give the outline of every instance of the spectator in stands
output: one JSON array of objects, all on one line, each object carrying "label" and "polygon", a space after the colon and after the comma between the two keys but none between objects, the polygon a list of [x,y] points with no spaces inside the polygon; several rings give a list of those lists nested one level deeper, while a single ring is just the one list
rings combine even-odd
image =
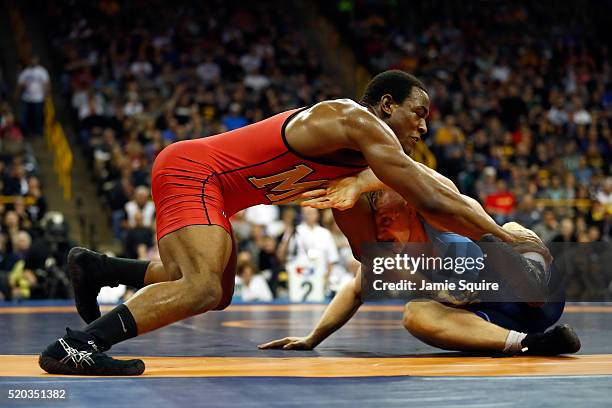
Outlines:
[{"label": "spectator in stands", "polygon": [[496,191],[490,194],[485,197],[485,208],[490,215],[495,219],[497,223],[501,225],[511,220],[513,215],[516,203],[516,199],[512,192],[508,191],[506,181],[499,179],[496,183]]},{"label": "spectator in stands", "polygon": [[144,226],[143,221],[143,216],[141,211],[138,211],[133,214],[134,220],[134,225],[127,228],[124,251],[124,256],[128,258],[137,259],[139,258],[139,250],[141,254],[144,249],[148,254],[149,249],[152,248],[154,237],[152,228]]},{"label": "spectator in stands", "polygon": [[281,219],[277,219],[267,224],[266,230],[269,235],[275,238],[280,237],[287,229],[294,228],[296,224],[297,213],[294,207],[290,206],[283,206],[282,210]]},{"label": "spectator in stands", "polygon": [[564,218],[561,220],[559,234],[552,238],[551,242],[564,242],[562,243],[576,242],[574,221],[570,218]]},{"label": "spectator in stands", "polygon": [[129,176],[123,176],[119,181],[115,182],[109,190],[108,196],[109,204],[111,211],[111,219],[114,238],[120,241],[122,232],[122,225],[126,216],[125,207],[128,202],[134,194],[134,187]]},{"label": "spectator in stands", "polygon": [[593,174],[593,169],[589,167],[588,161],[586,156],[580,156],[578,163],[578,167],[575,171],[575,176],[579,183],[585,185],[589,183],[591,178]]},{"label": "spectator in stands", "polygon": [[107,127],[103,132],[101,138],[95,137],[92,138],[92,142],[94,165],[94,169],[96,176],[100,179],[104,180],[108,179],[112,170],[111,165],[113,157],[113,153],[116,153],[118,144],[116,140],[114,131]]},{"label": "spectator in stands", "polygon": [[18,77],[18,82],[17,93],[20,97],[22,114],[22,125],[27,135],[31,136],[35,135],[40,136],[43,130],[43,107],[45,97],[49,94],[50,88],[50,80],[48,72],[39,62],[38,56],[32,56],[28,66],[22,70]]},{"label": "spectator in stands", "polygon": [[279,274],[284,268],[277,256],[277,243],[275,239],[269,236],[265,236],[262,241],[262,246],[259,251],[258,264],[259,269],[266,280],[273,294],[276,295],[277,293]]},{"label": "spectator in stands", "polygon": [[242,210],[233,215],[230,219],[233,231],[238,243],[245,242],[243,241],[247,240],[251,233],[251,225],[245,218],[245,210]]},{"label": "spectator in stands", "polygon": [[13,156],[21,154],[24,150],[23,135],[20,127],[15,122],[13,113],[9,111],[3,114],[0,123],[0,156]]},{"label": "spectator in stands", "polygon": [[486,197],[490,195],[495,193],[498,189],[496,182],[496,178],[497,172],[494,167],[489,166],[484,169],[481,179],[476,182],[476,189],[479,197],[482,202],[486,201]]},{"label": "spectator in stands", "polygon": [[597,201],[606,206],[608,214],[612,214],[612,177],[607,177],[602,186],[597,193],[595,197]]},{"label": "spectator in stands", "polygon": [[267,227],[278,220],[280,216],[280,209],[278,206],[268,205],[258,205],[246,209],[244,213],[244,219],[251,224],[265,226]]},{"label": "spectator in stands", "polygon": [[242,127],[248,124],[246,117],[242,113],[242,107],[238,103],[234,103],[230,105],[229,114],[225,116],[222,122],[226,129],[229,131]]},{"label": "spectator in stands", "polygon": [[125,204],[126,221],[126,226],[129,228],[134,228],[138,225],[137,218],[138,216],[140,218],[144,227],[151,228],[154,223],[155,217],[155,207],[150,197],[150,193],[148,188],[144,186],[140,186],[135,189],[134,198]]},{"label": "spectator in stands", "polygon": [[10,295],[13,300],[25,299],[29,299],[32,295],[38,283],[38,279],[32,270],[26,268],[26,264],[25,260],[31,244],[31,239],[29,234],[24,231],[20,231],[14,235],[13,244],[12,258],[8,280],[9,278]]},{"label": "spectator in stands", "polygon": [[47,204],[46,200],[43,195],[41,186],[39,178],[31,175],[28,179],[28,192],[27,196],[31,203],[27,205],[26,210],[28,214],[30,220],[34,223],[38,223],[42,219],[46,212],[47,208]]},{"label": "spectator in stands", "polygon": [[11,210],[5,213],[4,220],[3,230],[9,239],[9,248],[13,249],[12,244],[15,240],[18,232],[20,231],[22,227],[20,224],[20,219],[18,214],[15,211]]},{"label": "spectator in stands", "polygon": [[575,176],[571,173],[568,172],[565,177],[565,183],[563,187],[560,195],[566,199],[572,200],[576,198],[576,193],[577,185]]},{"label": "spectator in stands", "polygon": [[601,232],[599,227],[593,225],[588,228],[588,238],[590,242],[595,242],[600,241],[601,237]]},{"label": "spectator in stands", "polygon": [[534,197],[528,193],[527,195],[523,196],[518,205],[517,211],[515,213],[513,217],[515,221],[524,226],[531,229],[534,225],[540,221],[541,217],[541,211],[536,207],[536,203]]},{"label": "spectator in stands", "polygon": [[250,262],[239,263],[237,267],[237,287],[239,287],[242,300],[248,302],[260,301],[267,302],[271,301],[273,297],[272,293],[265,279],[258,271],[256,266]]},{"label": "spectator in stands", "polygon": [[33,226],[32,221],[30,214],[27,209],[25,202],[25,198],[22,196],[18,196],[14,198],[13,206],[13,210],[19,219],[19,224],[22,228],[27,230],[31,230]]},{"label": "spectator in stands", "polygon": [[257,262],[259,260],[260,254],[264,245],[266,237],[265,227],[262,225],[252,224],[250,230],[250,234],[246,240],[240,242],[239,249],[242,251],[249,253],[253,262]]},{"label": "spectator in stands", "polygon": [[554,200],[560,200],[568,198],[565,190],[562,185],[562,181],[559,175],[556,174],[551,177],[551,182],[550,184],[544,193],[544,197]]},{"label": "spectator in stands", "polygon": [[13,243],[13,255],[17,260],[21,259],[25,259],[27,253],[30,248],[31,244],[31,238],[29,233],[21,229],[15,236]]},{"label": "spectator in stands", "polygon": [[330,231],[319,224],[320,215],[319,210],[311,208],[305,207],[302,210],[302,221],[297,227],[289,229],[284,233],[278,248],[278,258],[283,262],[291,262],[297,259],[322,259],[322,264],[327,266],[324,272],[326,286],[333,267],[339,260],[338,249]]},{"label": "spectator in stands", "polygon": [[610,219],[610,215],[603,204],[597,201],[593,201],[591,207],[590,213],[588,214],[587,223],[591,226],[596,226],[601,231],[609,220]]},{"label": "spectator in stands", "polygon": [[27,173],[24,165],[19,163],[14,163],[9,177],[5,180],[4,187],[4,195],[26,195],[28,192],[28,186]]},{"label": "spectator in stands", "polygon": [[549,243],[554,237],[557,233],[558,224],[553,211],[549,210],[544,211],[542,221],[538,223],[533,227],[533,231],[541,238],[544,243]]},{"label": "spectator in stands", "polygon": [[26,275],[36,277],[36,282],[31,287],[31,297],[36,299],[57,298],[68,298],[70,294],[69,281],[65,269],[69,250],[76,245],[68,237],[68,226],[62,214],[51,210],[42,221],[44,235],[32,243],[25,256],[23,268]]}]

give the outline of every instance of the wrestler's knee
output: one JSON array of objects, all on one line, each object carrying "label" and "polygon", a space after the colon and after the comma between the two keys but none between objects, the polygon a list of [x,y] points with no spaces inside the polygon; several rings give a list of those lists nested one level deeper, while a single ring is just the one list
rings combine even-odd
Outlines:
[{"label": "wrestler's knee", "polygon": [[162,262],[156,261],[152,261],[149,267],[153,272],[157,276],[163,276],[163,275],[167,276],[168,281],[172,281],[180,279],[182,276],[180,269],[176,264],[172,264],[167,266],[163,265]]},{"label": "wrestler's knee", "polygon": [[231,303],[232,299],[233,293],[225,293],[225,291],[222,295],[220,300],[214,310],[218,311],[226,309]]},{"label": "wrestler's knee", "polygon": [[403,326],[412,334],[421,336],[430,333],[437,331],[436,317],[434,315],[439,303],[432,300],[413,300],[405,305],[403,317]]},{"label": "wrestler's knee", "polygon": [[209,273],[206,273],[195,276],[183,276],[178,282],[182,287],[181,291],[184,295],[181,299],[182,303],[191,314],[198,314],[208,310],[214,309],[220,302],[222,298],[222,286],[220,280],[215,274]]}]

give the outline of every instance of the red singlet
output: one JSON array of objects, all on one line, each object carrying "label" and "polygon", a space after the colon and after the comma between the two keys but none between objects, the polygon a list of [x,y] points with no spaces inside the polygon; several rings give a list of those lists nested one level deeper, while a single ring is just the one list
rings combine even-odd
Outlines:
[{"label": "red singlet", "polygon": [[230,216],[243,209],[259,204],[277,204],[290,201],[306,190],[319,187],[327,180],[356,173],[365,167],[331,162],[327,159],[307,158],[294,151],[286,142],[284,130],[289,120],[305,108],[284,112],[257,123],[225,133],[201,139],[177,142],[164,149],[155,160],[152,172],[152,193],[156,208],[157,239],[188,225],[219,225],[231,233]]}]

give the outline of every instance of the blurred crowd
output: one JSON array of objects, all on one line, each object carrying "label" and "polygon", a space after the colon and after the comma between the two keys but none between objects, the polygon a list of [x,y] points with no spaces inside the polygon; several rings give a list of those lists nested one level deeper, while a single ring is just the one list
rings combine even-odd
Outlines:
[{"label": "blurred crowd", "polygon": [[488,211],[499,223],[515,220],[535,230],[545,241],[582,242],[610,240],[612,232],[612,106],[611,57],[608,43],[604,41],[610,22],[610,2],[600,2],[597,7],[584,7],[583,3],[573,1],[556,4],[537,2],[458,2],[443,0],[420,2],[338,0],[330,2],[319,2],[320,8],[339,28],[361,62],[373,73],[392,68],[402,69],[415,74],[427,85],[432,104],[425,142],[436,156],[439,171],[453,179],[463,192],[479,199]]},{"label": "blurred crowd", "polygon": [[[62,267],[65,263],[66,254],[71,245],[68,238],[67,224],[60,213],[47,212],[47,204],[42,192],[37,164],[26,136],[40,135],[40,129],[34,129],[30,131],[19,123],[9,101],[11,96],[6,93],[7,86],[0,73],[0,300],[12,300],[68,297],[68,282]],[[24,112],[29,112],[29,108],[21,107]]]},{"label": "blurred crowd", "polygon": [[[423,3],[388,1],[340,0],[319,3],[319,10],[332,20],[362,64],[373,73],[394,67],[416,74],[428,87],[432,104],[425,143],[437,158],[437,169],[454,180],[462,192],[478,198],[499,224],[513,219],[535,230],[546,242],[588,242],[610,240],[612,225],[612,156],[610,58],[601,17],[573,8],[574,2],[551,9],[537,3],[515,2],[461,3],[438,0]],[[150,168],[157,154],[167,145],[180,140],[210,136],[255,122],[281,111],[345,95],[325,73],[317,51],[299,29],[299,19],[278,2],[233,3],[220,1],[167,3],[160,0],[125,2],[106,0],[76,5],[71,0],[53,0],[46,3],[49,24],[46,28],[60,67],[60,91],[69,103],[78,127],[78,142],[90,165],[99,192],[112,212],[109,222],[125,257],[158,260],[155,236],[154,208],[150,196]],[[326,292],[331,294],[356,271],[348,244],[329,213],[292,207],[258,206],[236,214],[232,221],[238,241],[238,286],[244,300],[267,300],[287,294],[287,263],[314,255],[323,260]],[[16,163],[1,168],[9,175],[25,174]],[[3,123],[13,123],[7,114]]]}]

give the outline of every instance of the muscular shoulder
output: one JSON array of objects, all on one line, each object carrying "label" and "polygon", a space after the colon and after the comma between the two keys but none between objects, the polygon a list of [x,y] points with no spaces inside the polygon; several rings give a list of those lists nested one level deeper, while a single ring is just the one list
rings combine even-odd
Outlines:
[{"label": "muscular shoulder", "polygon": [[337,120],[348,129],[361,129],[370,125],[379,125],[384,123],[373,114],[364,106],[350,99],[338,99],[322,102],[321,105],[325,105],[325,108],[333,110],[336,114]]},{"label": "muscular shoulder", "polygon": [[350,99],[336,99],[334,100],[329,100],[318,103],[300,113],[295,119],[296,123],[311,127],[316,127],[323,126],[328,129],[335,127],[334,131],[338,131],[340,127],[348,128],[357,127],[368,121],[377,121],[379,120],[364,107],[358,103]]},{"label": "muscular shoulder", "polygon": [[365,108],[356,102],[349,99],[338,99],[320,102],[304,110],[294,117],[288,125],[286,133],[292,145],[298,150],[306,154],[316,154],[327,153],[344,148],[352,148],[353,144],[350,140],[351,134],[369,121],[379,120]]},{"label": "muscular shoulder", "polygon": [[358,103],[351,99],[345,98],[340,99],[336,99],[323,101],[314,105],[309,109],[315,112],[328,113],[332,113],[338,116],[349,116],[357,113],[363,111],[367,112],[367,109]]}]

